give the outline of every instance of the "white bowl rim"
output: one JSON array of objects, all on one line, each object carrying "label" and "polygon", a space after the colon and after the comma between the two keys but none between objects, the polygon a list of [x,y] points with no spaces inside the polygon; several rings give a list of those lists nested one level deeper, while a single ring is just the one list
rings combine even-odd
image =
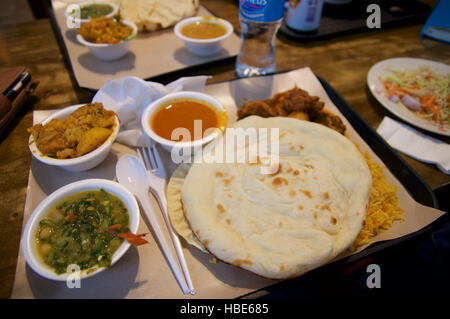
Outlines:
[{"label": "white bowl rim", "polygon": [[201,92],[191,91],[179,91],[181,92],[170,93],[156,100],[148,105],[144,111],[141,120],[141,125],[145,134],[158,143],[171,147],[181,148],[188,147],[196,147],[208,143],[223,133],[219,128],[207,136],[197,140],[186,142],[178,142],[166,139],[155,133],[149,124],[151,117],[155,111],[159,109],[160,105],[170,100],[180,98],[185,98],[196,99],[205,101],[215,107],[217,111],[227,113],[226,109],[220,102],[210,95]]},{"label": "white bowl rim", "polygon": [[[199,44],[208,44],[212,43],[219,42],[227,38],[233,33],[234,29],[233,25],[225,19],[215,17],[203,16],[195,16],[197,17],[192,17],[184,19],[180,21],[174,26],[174,31],[175,35],[184,41]],[[186,25],[198,21],[206,21],[214,23],[223,25],[227,30],[225,34],[219,37],[207,39],[198,39],[192,38],[185,36],[181,33],[181,28]]]},{"label": "white bowl rim", "polygon": [[[115,3],[110,1],[104,0],[92,0],[88,1],[84,1],[79,3],[72,3],[81,7],[86,6],[92,4],[98,4],[96,3],[103,4],[107,4],[112,6],[113,7],[113,11],[106,15],[104,16],[108,17],[112,17],[114,16],[118,13],[119,9],[119,6]],[[91,18],[81,19],[83,18],[76,18],[70,15],[68,11],[69,7],[68,5],[64,13],[67,19],[73,19],[73,21],[85,23],[91,20]]]},{"label": "white bowl rim", "polygon": [[[118,133],[120,128],[120,122],[118,117],[116,113],[115,120],[115,125],[113,131],[104,143],[98,147],[94,150],[86,154],[79,157],[68,159],[58,159],[43,155],[39,149],[38,149],[33,136],[30,133],[29,142],[29,148],[33,156],[43,163],[50,165],[59,166],[63,167],[77,165],[83,163],[93,158],[102,153],[109,147],[113,144]],[[86,105],[86,103],[81,104],[73,105],[57,111],[52,114],[39,123],[45,125],[51,120],[55,118],[65,118],[77,109],[82,106]]]},{"label": "white bowl rim", "polygon": [[[88,47],[111,47],[115,46],[120,45],[129,41],[133,39],[127,39],[117,43],[96,43],[90,42],[84,39],[84,37],[79,34],[76,35],[78,41],[82,44]],[[130,21],[126,20],[121,20],[120,22],[129,26],[133,28],[133,32],[129,36],[136,35],[137,35],[138,31],[137,25]]]},{"label": "white bowl rim", "polygon": [[[23,253],[28,265],[38,274],[48,279],[60,281],[64,281],[68,279],[69,273],[57,274],[41,260],[36,251],[32,251],[34,248],[34,232],[36,225],[48,211],[51,208],[59,202],[70,195],[63,196],[68,193],[73,194],[84,191],[93,190],[97,190],[103,187],[109,192],[120,198],[124,202],[130,203],[132,207],[126,206],[130,215],[130,231],[134,233],[138,231],[140,220],[140,212],[138,204],[134,196],[122,185],[116,182],[105,179],[85,179],[68,184],[56,190],[46,197],[33,211],[28,219],[21,237],[21,244]],[[112,258],[110,267],[114,264],[124,255],[131,245],[125,239],[120,247],[117,249]],[[80,279],[88,278],[108,268],[100,267],[97,270],[87,273],[92,268],[81,271]]]}]

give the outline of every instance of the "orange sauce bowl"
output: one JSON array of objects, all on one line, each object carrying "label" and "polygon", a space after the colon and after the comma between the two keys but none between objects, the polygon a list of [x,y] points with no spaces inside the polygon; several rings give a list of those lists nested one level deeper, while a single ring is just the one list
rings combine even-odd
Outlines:
[{"label": "orange sauce bowl", "polygon": [[[222,48],[222,42],[224,41],[233,33],[234,29],[231,23],[223,19],[207,16],[199,17],[186,18],[182,20],[175,25],[174,30],[175,35],[184,42],[186,49],[194,55],[203,56],[208,56],[218,54]],[[213,28],[206,27],[208,26],[213,27]],[[217,32],[219,28],[221,31]]]},{"label": "orange sauce bowl", "polygon": [[194,150],[210,142],[223,133],[228,121],[228,115],[223,105],[211,96],[203,93],[188,91],[169,94],[155,101],[146,108],[141,119],[141,124],[146,135],[156,142],[162,145],[166,150],[171,151],[174,147],[181,148],[191,148]]}]

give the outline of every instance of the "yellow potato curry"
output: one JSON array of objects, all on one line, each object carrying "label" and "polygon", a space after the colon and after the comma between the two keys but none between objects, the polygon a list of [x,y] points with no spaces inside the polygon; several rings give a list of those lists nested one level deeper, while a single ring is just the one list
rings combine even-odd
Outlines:
[{"label": "yellow potato curry", "polygon": [[88,22],[84,24],[78,29],[77,33],[81,35],[85,40],[94,43],[104,43],[115,44],[120,42],[128,38],[133,32],[133,28],[115,20],[111,18],[103,17],[93,18]]},{"label": "yellow potato curry", "polygon": [[102,103],[96,102],[82,106],[76,110],[65,119],[53,119],[45,125],[37,124],[27,130],[32,134],[37,147],[43,155],[59,159],[76,158],[92,151],[104,143],[111,134],[115,125],[115,112],[104,109]]}]

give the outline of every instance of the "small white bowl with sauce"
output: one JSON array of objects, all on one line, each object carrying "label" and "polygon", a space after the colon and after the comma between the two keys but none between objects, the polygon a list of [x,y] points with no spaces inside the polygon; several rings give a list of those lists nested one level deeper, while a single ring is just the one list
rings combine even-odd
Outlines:
[{"label": "small white bowl with sauce", "polygon": [[[45,278],[58,281],[65,281],[73,277],[74,273],[68,273],[58,274],[48,265],[43,260],[38,250],[38,246],[36,238],[36,232],[40,222],[48,213],[54,207],[71,196],[82,192],[91,191],[96,191],[102,189],[111,194],[119,198],[127,208],[129,215],[129,228],[132,233],[137,233],[140,220],[139,206],[134,196],[124,187],[118,183],[109,180],[101,179],[88,179],[69,184],[53,192],[47,197],[36,207],[26,223],[21,240],[22,250],[27,263],[36,273]],[[123,256],[131,245],[125,240],[113,254],[110,267],[115,263]],[[102,268],[95,267],[83,270],[78,273],[80,279],[90,277],[101,272],[108,268],[100,267]]]},{"label": "small white bowl with sauce", "polygon": [[[65,15],[68,23],[68,25],[72,25],[76,28],[89,21],[93,18],[97,18],[101,16],[112,18],[117,15],[119,10],[119,6],[115,3],[107,1],[97,0],[92,1],[87,1],[79,3],[75,3],[68,5],[65,11]],[[102,14],[101,11],[93,9],[95,6],[109,7],[107,14]],[[92,9],[92,13],[90,13],[89,17],[80,17],[84,13],[83,11],[89,10],[90,7]]]},{"label": "small white bowl with sauce", "polygon": [[223,19],[207,16],[202,16],[200,17],[193,17],[182,20],[175,25],[174,30],[175,35],[183,41],[187,49],[192,53],[199,56],[208,56],[216,54],[221,50],[223,41],[233,33],[233,26],[227,21]]},{"label": "small white bowl with sauce", "polygon": [[[190,149],[191,154],[201,147],[218,137],[224,130],[227,124],[228,116],[226,111],[223,105],[211,96],[203,93],[191,91],[184,91],[169,94],[155,101],[148,106],[143,113],[141,120],[141,126],[146,135],[156,142],[162,145],[166,150],[170,152],[175,148],[178,150],[183,150]],[[184,114],[179,112],[183,112],[179,103],[182,102],[193,102],[197,105],[194,110],[184,109]],[[214,115],[216,118],[216,124],[212,126],[206,125]],[[196,128],[194,120],[202,120]],[[175,136],[182,141],[171,140],[171,136]],[[162,112],[166,113],[163,117],[159,117]],[[202,131],[198,130],[200,123]],[[205,131],[210,127],[211,131]],[[155,126],[156,121],[159,128]],[[164,128],[164,123],[168,124]],[[192,129],[192,123],[194,123],[194,127]],[[164,134],[163,130],[167,131]],[[181,108],[176,110],[179,106]]]}]

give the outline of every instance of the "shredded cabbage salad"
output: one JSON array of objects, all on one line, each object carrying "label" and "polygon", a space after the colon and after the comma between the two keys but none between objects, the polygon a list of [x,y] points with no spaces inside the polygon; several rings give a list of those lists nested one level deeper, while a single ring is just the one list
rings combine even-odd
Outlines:
[{"label": "shredded cabbage salad", "polygon": [[410,70],[398,70],[388,67],[387,70],[393,73],[379,79],[384,87],[384,92],[391,101],[399,104],[405,107],[421,117],[434,122],[440,125],[450,125],[450,112],[449,108],[450,98],[450,74],[443,75],[427,66],[423,66],[418,68]]}]

